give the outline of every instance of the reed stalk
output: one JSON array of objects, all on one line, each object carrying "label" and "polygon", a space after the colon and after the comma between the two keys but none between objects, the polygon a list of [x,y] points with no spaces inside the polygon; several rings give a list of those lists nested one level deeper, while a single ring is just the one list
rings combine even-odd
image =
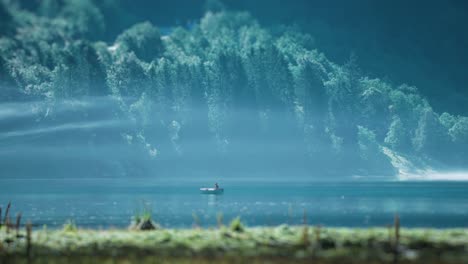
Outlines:
[{"label": "reed stalk", "polygon": [[20,225],[22,214],[20,213],[18,213],[16,219],[16,223],[15,227],[16,231],[16,237],[19,237],[19,231]]}]

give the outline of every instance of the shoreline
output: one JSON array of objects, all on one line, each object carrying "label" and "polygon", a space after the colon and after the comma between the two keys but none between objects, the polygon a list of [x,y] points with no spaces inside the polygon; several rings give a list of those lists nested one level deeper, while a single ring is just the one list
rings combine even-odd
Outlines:
[{"label": "shoreline", "polygon": [[7,234],[4,226],[0,233],[0,263],[7,263],[101,263],[163,263],[167,262],[186,263],[209,263],[214,260],[221,263],[241,263],[245,262],[260,263],[267,261],[271,263],[279,263],[290,262],[307,263],[313,260],[321,263],[396,263],[433,263],[462,263],[468,259],[468,228],[435,229],[419,228],[399,228],[399,226],[384,228],[326,228],[318,226],[294,226],[282,225],[274,227],[244,227],[239,223],[235,226],[204,229],[197,228],[189,229],[160,229],[148,231],[134,231],[122,229],[107,230],[81,229],[71,226],[58,230],[39,229],[31,231],[29,236],[25,230],[17,231],[13,229]]}]

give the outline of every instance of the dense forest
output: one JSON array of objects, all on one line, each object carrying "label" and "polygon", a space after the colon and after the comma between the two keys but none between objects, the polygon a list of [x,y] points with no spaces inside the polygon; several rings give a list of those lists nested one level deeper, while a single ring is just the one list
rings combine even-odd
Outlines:
[{"label": "dense forest", "polygon": [[[376,78],[367,77],[359,67],[359,58],[351,54],[344,64],[335,63],[319,50],[312,35],[296,26],[263,26],[248,12],[230,11],[219,1],[207,1],[204,16],[187,25],[160,29],[150,22],[138,22],[113,37],[108,29],[120,10],[109,1],[45,0],[26,6],[20,1],[0,1],[0,104],[2,156],[1,166],[11,175],[29,175],[33,171],[51,175],[64,170],[92,175],[174,175],[182,173],[204,173],[256,175],[284,175],[290,173],[312,177],[357,175],[389,176],[429,169],[443,170],[462,169],[468,159],[468,117],[437,112],[416,87],[404,84],[398,85]],[[68,161],[63,158],[47,159],[48,166],[42,165],[49,149],[55,143],[64,152],[73,152]],[[39,144],[41,150],[32,154],[26,147],[24,152],[11,150],[30,144]],[[102,120],[112,120],[111,129],[96,129],[103,125]],[[18,169],[25,161],[34,165],[31,170]],[[46,128],[51,126],[58,128],[51,135]],[[77,142],[81,145],[79,150],[68,147]],[[100,151],[104,144],[109,147],[103,155]],[[35,133],[26,128],[32,121]]]}]

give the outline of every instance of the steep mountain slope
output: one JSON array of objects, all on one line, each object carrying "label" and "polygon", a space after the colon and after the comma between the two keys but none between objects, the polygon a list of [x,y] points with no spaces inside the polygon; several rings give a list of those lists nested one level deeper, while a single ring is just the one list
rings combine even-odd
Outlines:
[{"label": "steep mountain slope", "polygon": [[[67,1],[48,18],[13,6],[3,8],[13,16],[8,23],[13,30],[0,38],[0,73],[2,77],[1,112],[2,167],[7,175],[29,177],[34,173],[56,177],[61,175],[120,176],[137,175],[176,176],[214,174],[280,177],[286,175],[299,177],[396,176],[402,170],[394,161],[403,157],[417,170],[428,167],[439,170],[466,167],[468,137],[468,117],[436,113],[416,87],[405,85],[396,86],[381,80],[364,76],[353,56],[343,65],[334,63],[318,50],[312,37],[290,27],[264,28],[249,13],[220,11],[206,13],[202,19],[188,29],[176,28],[164,35],[149,22],[139,23],[122,32],[111,44],[98,41],[105,24],[100,18],[101,10],[90,1]],[[30,168],[17,169],[29,161]],[[20,118],[18,112],[27,113]],[[66,152],[74,155],[59,155]]]}]

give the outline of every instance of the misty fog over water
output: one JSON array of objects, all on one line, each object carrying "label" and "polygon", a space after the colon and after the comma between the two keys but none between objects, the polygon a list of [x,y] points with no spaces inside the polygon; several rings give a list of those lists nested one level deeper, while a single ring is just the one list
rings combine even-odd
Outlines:
[{"label": "misty fog over water", "polygon": [[[162,135],[153,147],[142,135],[132,136],[135,132],[136,120],[130,116],[120,114],[117,100],[103,97],[64,101],[51,106],[47,102],[17,103],[4,104],[0,107],[1,119],[0,143],[3,147],[0,152],[4,177],[50,178],[137,177],[146,176],[161,179],[174,177],[188,180],[200,177],[209,178],[214,176],[225,178],[234,177],[246,178],[251,177],[255,179],[290,174],[300,178],[305,176],[307,163],[306,150],[296,132],[289,127],[291,120],[278,114],[274,133],[262,133],[257,125],[245,124],[241,127],[231,129],[229,140],[224,140],[224,150],[220,147],[217,141],[208,132],[206,127],[193,125],[191,131],[182,131],[188,136],[180,140],[171,123],[165,131],[149,130],[144,131],[150,135],[157,134]],[[231,118],[239,120],[247,120],[257,113],[248,108],[234,113]],[[194,110],[188,115],[192,123],[203,122],[201,115],[203,110]],[[134,173],[129,173],[120,163],[136,167]]]}]

